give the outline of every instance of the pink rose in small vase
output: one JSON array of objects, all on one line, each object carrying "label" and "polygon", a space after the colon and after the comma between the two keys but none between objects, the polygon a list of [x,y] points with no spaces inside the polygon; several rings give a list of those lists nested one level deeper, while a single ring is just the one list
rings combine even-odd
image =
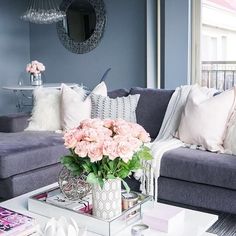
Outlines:
[{"label": "pink rose in small vase", "polygon": [[30,62],[32,63],[27,64],[26,68],[26,72],[32,74],[36,75],[41,73],[41,72],[45,71],[45,67],[42,63],[35,60],[35,61]]}]

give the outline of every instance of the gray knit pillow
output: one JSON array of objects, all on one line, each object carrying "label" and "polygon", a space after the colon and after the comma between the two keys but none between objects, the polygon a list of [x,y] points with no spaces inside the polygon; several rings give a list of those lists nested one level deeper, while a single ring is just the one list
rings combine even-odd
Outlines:
[{"label": "gray knit pillow", "polygon": [[139,100],[140,94],[132,95],[130,95],[126,97],[118,97],[114,99],[108,97],[100,96],[102,95],[91,94],[92,108],[91,118],[97,118],[104,119],[108,118],[115,119],[119,118],[123,119],[127,121],[136,123],[136,108]]}]

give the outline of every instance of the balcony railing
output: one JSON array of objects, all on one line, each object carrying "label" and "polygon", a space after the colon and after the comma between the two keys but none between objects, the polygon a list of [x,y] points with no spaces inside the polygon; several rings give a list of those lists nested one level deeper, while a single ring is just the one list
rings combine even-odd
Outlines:
[{"label": "balcony railing", "polygon": [[222,91],[222,90],[226,90],[231,88],[236,85],[236,61],[203,61],[202,63],[202,67],[201,80],[200,82],[202,86],[206,86],[210,88],[215,88]]}]

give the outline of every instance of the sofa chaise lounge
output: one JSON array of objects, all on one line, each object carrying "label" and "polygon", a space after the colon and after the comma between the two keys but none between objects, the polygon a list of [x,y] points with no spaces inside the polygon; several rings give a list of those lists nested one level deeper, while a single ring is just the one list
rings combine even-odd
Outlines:
[{"label": "sofa chaise lounge", "polygon": [[[167,152],[164,155],[161,162],[160,176],[158,180],[158,197],[160,201],[166,201],[211,210],[236,214],[236,155],[220,154],[186,148],[181,147]],[[16,114],[18,115],[4,116],[0,117],[0,197],[5,199],[13,197],[57,181],[57,177],[61,167],[59,163],[60,157],[66,154],[67,150],[64,148],[61,134],[50,132],[22,132],[27,125],[29,116],[25,114]],[[108,94],[112,98],[124,96],[131,94],[141,94],[140,99],[136,110],[137,122],[141,125],[149,132],[152,139],[155,139],[160,129],[170,98],[174,91],[172,90],[161,90],[138,88],[131,88],[130,91],[123,89],[114,90]],[[128,183],[132,189],[139,190],[139,182],[131,178]]]}]

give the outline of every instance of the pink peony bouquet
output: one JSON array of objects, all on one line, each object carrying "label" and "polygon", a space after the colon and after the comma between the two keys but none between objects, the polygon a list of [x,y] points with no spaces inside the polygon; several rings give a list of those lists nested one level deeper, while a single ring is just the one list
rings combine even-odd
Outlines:
[{"label": "pink peony bouquet", "polygon": [[65,146],[69,149],[71,154],[62,158],[61,161],[64,166],[77,176],[84,172],[87,176],[87,181],[90,183],[98,183],[102,187],[105,180],[119,178],[122,180],[138,169],[142,168],[142,164],[143,160],[151,160],[152,156],[149,148],[144,145],[150,141],[150,137],[143,127],[135,123],[127,122],[121,119],[114,120],[108,119],[104,120],[98,119],[87,119],[82,121],[79,127],[68,131],[64,135]]},{"label": "pink peony bouquet", "polygon": [[45,66],[41,63],[35,60],[35,61],[30,62],[32,63],[27,64],[26,68],[26,72],[32,74],[36,75],[41,73],[41,72],[45,71]]}]

